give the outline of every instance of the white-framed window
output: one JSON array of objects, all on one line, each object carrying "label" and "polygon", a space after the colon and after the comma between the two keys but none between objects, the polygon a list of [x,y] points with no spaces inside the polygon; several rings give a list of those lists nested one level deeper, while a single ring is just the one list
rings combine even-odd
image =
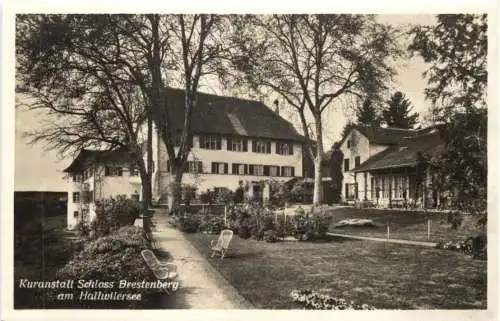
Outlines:
[{"label": "white-framed window", "polygon": [[265,153],[270,154],[271,152],[271,142],[263,140],[253,140],[252,143],[252,152],[259,153]]},{"label": "white-framed window", "polygon": [[246,139],[238,138],[228,138],[227,141],[227,150],[231,151],[242,152],[246,152],[247,150],[247,145],[248,141]]},{"label": "white-framed window", "polygon": [[283,166],[281,170],[282,171],[282,175],[280,176],[289,177],[293,177],[294,175],[294,167],[288,166]]},{"label": "white-framed window", "polygon": [[201,161],[188,161],[187,164],[187,171],[190,173],[201,173],[203,172],[202,167],[203,167]]},{"label": "white-framed window", "polygon": [[200,148],[207,149],[213,149],[211,150],[221,149],[221,140],[219,136],[213,135],[203,135],[205,136],[200,136]]},{"label": "white-framed window", "polygon": [[248,165],[244,164],[240,164],[234,163],[232,165],[232,171],[231,171],[233,175],[247,175],[248,173]]},{"label": "white-framed window", "polygon": [[293,143],[287,143],[277,142],[276,145],[276,154],[285,155],[293,155]]},{"label": "white-framed window", "polygon": [[227,174],[228,172],[228,163],[216,162],[212,162],[212,173],[219,174]]},{"label": "white-framed window", "polygon": [[73,182],[81,182],[82,180],[82,174],[80,173],[74,173],[73,176]]},{"label": "white-framed window", "polygon": [[74,203],[79,203],[80,201],[80,193],[78,192],[73,192],[72,196],[73,202]]},{"label": "white-framed window", "polygon": [[255,165],[253,166],[254,170],[254,175],[261,176],[265,175],[264,174],[264,165]]},{"label": "white-framed window", "polygon": [[123,168],[119,166],[106,166],[105,169],[105,176],[123,176]]},{"label": "white-framed window", "polygon": [[76,218],[78,218],[79,214],[79,212],[78,211],[74,211],[73,213],[73,217]]},{"label": "white-framed window", "polygon": [[277,166],[270,166],[269,169],[269,176],[279,176],[279,167]]}]

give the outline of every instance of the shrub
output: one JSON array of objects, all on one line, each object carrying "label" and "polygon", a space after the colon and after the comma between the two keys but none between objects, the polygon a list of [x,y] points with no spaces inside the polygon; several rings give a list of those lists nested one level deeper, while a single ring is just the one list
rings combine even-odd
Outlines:
[{"label": "shrub", "polygon": [[264,236],[263,239],[267,242],[272,243],[277,242],[279,241],[279,237],[278,237],[276,232],[273,230],[268,230],[264,232]]},{"label": "shrub", "polygon": [[181,231],[187,233],[194,233],[198,231],[201,222],[201,218],[200,215],[196,214],[190,214],[192,215],[187,215],[179,217],[179,224],[178,226]]},{"label": "shrub", "polygon": [[293,218],[293,223],[295,227],[296,237],[301,240],[323,240],[328,239],[327,234],[328,230],[333,218],[331,214],[329,214],[325,211],[314,211],[303,215],[295,215]]},{"label": "shrub", "polygon": [[476,259],[487,260],[487,237],[485,233],[481,232],[464,239],[457,240],[451,241],[453,240],[446,241],[442,240],[436,244],[436,248],[461,252],[467,255],[471,256]]},{"label": "shrub", "polygon": [[115,199],[108,199],[101,203],[96,204],[96,216],[90,224],[90,229],[92,232],[94,238],[104,236],[124,226],[133,225],[135,220],[139,216],[141,209],[141,204],[137,201],[131,199],[127,199],[126,196],[120,195]]},{"label": "shrub", "polygon": [[375,310],[375,307],[367,304],[357,304],[352,301],[349,302],[342,298],[338,298],[318,293],[314,291],[308,290],[294,290],[290,292],[290,296],[295,302],[299,303],[302,307],[306,309],[319,310]]},{"label": "shrub", "polygon": [[[141,237],[142,230],[139,227],[129,226],[123,227],[116,232],[107,236],[101,237],[91,241],[70,261],[57,272],[57,278],[63,280],[75,280],[75,285],[80,280],[97,280],[105,282],[114,282],[114,287],[110,290],[119,291],[117,283],[121,280],[132,281],[155,281],[155,278],[141,257],[141,251],[146,248]],[[81,304],[94,307],[102,305],[107,307],[111,304],[121,306],[130,306],[134,301],[104,301],[100,303],[97,301],[80,301]],[[142,296],[147,298],[148,295],[158,292],[158,289],[135,289],[134,292],[141,292]],[[126,293],[130,290],[124,290]]]},{"label": "shrub", "polygon": [[462,225],[463,221],[463,217],[461,213],[457,211],[453,211],[448,213],[448,223],[450,223],[452,229],[457,229]]},{"label": "shrub", "polygon": [[207,232],[209,234],[219,234],[222,230],[226,228],[223,218],[218,216],[208,216],[208,215],[202,217],[199,227],[199,230]]},{"label": "shrub", "polygon": [[233,202],[237,204],[242,203],[244,200],[244,188],[240,186],[240,187],[237,188],[233,196]]}]

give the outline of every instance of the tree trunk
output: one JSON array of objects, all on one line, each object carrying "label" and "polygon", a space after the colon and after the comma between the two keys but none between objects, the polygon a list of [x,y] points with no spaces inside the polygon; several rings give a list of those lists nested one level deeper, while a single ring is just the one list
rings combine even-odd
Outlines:
[{"label": "tree trunk", "polygon": [[319,205],[322,201],[321,197],[322,187],[322,170],[321,166],[323,154],[323,145],[321,113],[315,114],[315,121],[316,139],[317,137],[316,144],[315,171],[314,183],[313,200],[313,205],[315,206]]},{"label": "tree trunk", "polygon": [[321,169],[322,155],[322,150],[321,153],[318,149],[318,153],[315,158],[315,171],[314,182],[313,201],[313,205],[316,206],[320,204],[322,200],[321,198],[322,186],[322,173]]},{"label": "tree trunk", "polygon": [[183,169],[175,166],[172,166],[172,170],[171,171],[174,177],[174,180],[171,185],[171,196],[172,198],[171,207],[170,211],[174,213],[179,213],[179,208],[181,200],[182,181],[183,173]]}]

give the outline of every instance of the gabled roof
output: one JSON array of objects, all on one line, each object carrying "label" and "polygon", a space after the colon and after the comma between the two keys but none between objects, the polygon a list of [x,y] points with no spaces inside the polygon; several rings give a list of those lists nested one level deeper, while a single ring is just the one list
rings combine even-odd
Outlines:
[{"label": "gabled roof", "polygon": [[373,156],[352,170],[356,172],[361,172],[379,169],[406,167],[412,167],[417,165],[421,159],[418,159],[423,156],[431,158],[436,156],[445,150],[445,143],[438,129],[433,130],[429,129],[416,131],[417,135],[402,139],[397,146],[392,146],[385,150]]},{"label": "gabled roof", "polygon": [[[370,141],[370,143],[376,144],[387,145],[396,145],[405,137],[412,136],[419,132],[413,129],[405,129],[389,127],[384,128],[384,127],[373,126],[363,125],[354,125],[348,133],[355,129],[356,129]],[[348,135],[345,135],[340,142],[341,146]]]},{"label": "gabled roof", "polygon": [[70,173],[74,172],[78,172],[84,169],[88,164],[103,163],[109,162],[118,161],[122,162],[128,159],[128,154],[126,150],[122,149],[112,150],[113,151],[105,150],[95,150],[83,149],[66,169],[62,171]]},{"label": "gabled roof", "polygon": [[[258,101],[215,95],[199,92],[198,95],[198,103],[197,107],[193,109],[191,127],[193,132],[198,133],[207,133],[277,139],[297,141],[303,142],[303,136],[297,133],[292,124],[277,114],[264,104]],[[184,122],[184,108],[185,104],[184,100],[185,94],[184,90],[169,88],[165,90],[169,115],[174,126],[171,132],[174,135],[182,130]],[[161,111],[153,110],[155,122],[161,122]]]}]

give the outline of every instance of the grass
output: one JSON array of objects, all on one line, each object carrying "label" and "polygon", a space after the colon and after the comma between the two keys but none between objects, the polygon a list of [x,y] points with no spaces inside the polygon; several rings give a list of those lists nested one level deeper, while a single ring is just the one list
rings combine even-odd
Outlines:
[{"label": "grass", "polygon": [[456,252],[385,243],[341,239],[322,243],[299,242],[268,243],[261,241],[240,239],[237,235],[232,240],[227,257],[222,261],[209,258],[209,242],[218,236],[199,234],[185,234],[191,242],[232,285],[248,300],[258,308],[265,309],[294,309],[301,308],[288,297],[292,289],[310,289],[336,297],[341,297],[361,304],[365,303],[373,305],[379,309],[486,309],[486,288],[487,282],[486,261],[473,260]]},{"label": "grass", "polygon": [[[418,241],[425,241],[436,242],[442,239],[446,240],[467,237],[478,231],[474,219],[470,217],[466,217],[461,228],[455,230],[451,229],[451,224],[447,222],[447,214],[435,213],[427,213],[410,211],[394,210],[364,209],[352,208],[336,208],[330,211],[334,218],[331,226],[329,230],[335,233],[374,237],[387,238],[387,225],[389,225],[390,231],[390,238]],[[347,218],[357,218],[372,219],[378,227],[351,227],[335,228],[333,225],[339,221]],[[428,219],[431,221],[430,228],[430,238],[428,238],[427,223]]]}]

